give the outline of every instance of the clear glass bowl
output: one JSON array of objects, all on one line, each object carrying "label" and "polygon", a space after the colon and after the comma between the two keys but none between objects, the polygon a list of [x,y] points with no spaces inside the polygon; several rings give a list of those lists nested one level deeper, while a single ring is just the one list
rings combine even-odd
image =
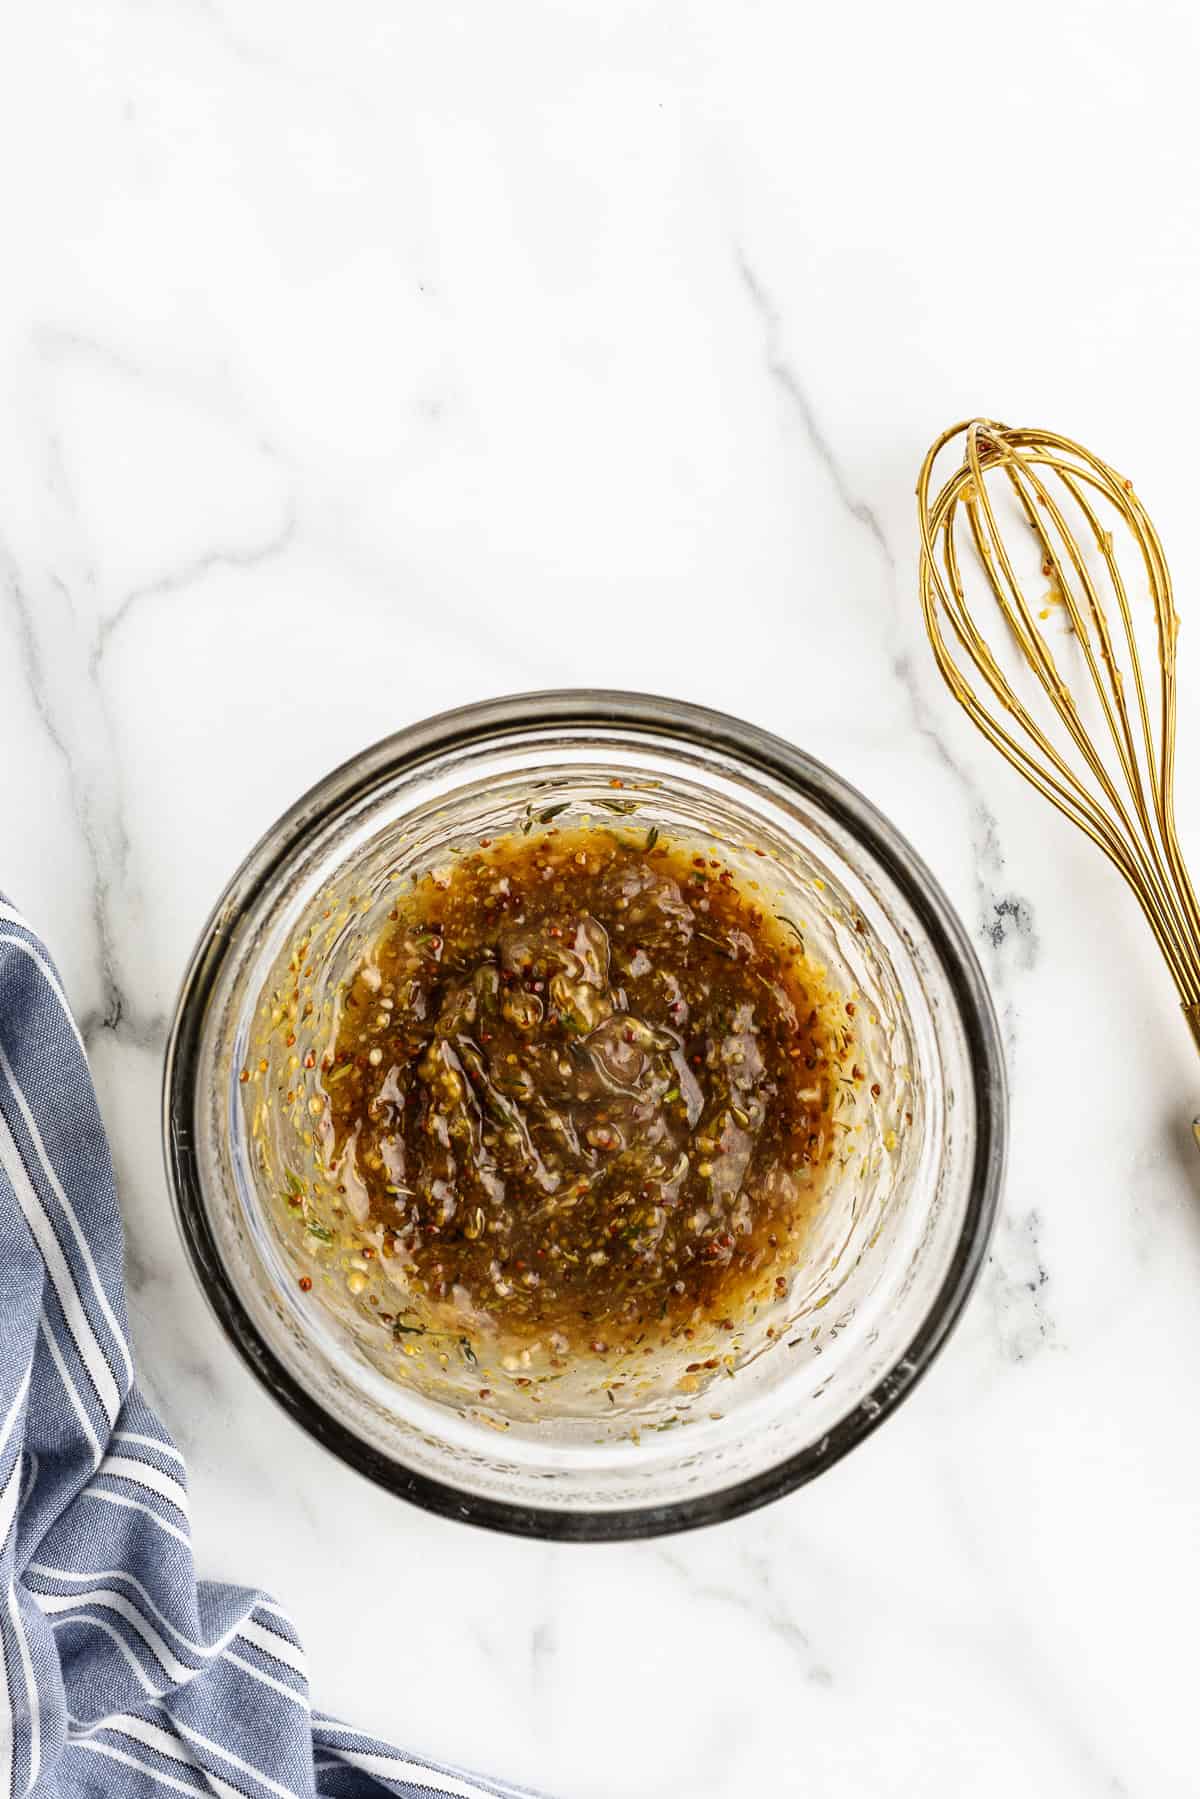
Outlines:
[{"label": "clear glass bowl", "polygon": [[[678,702],[622,693],[567,691],[494,700],[421,723],[367,750],[309,792],[255,847],[218,902],[186,974],[167,1053],[164,1097],[167,1168],[181,1231],[205,1293],[232,1341],[262,1382],[313,1436],[378,1483],[439,1513],[522,1534],[595,1540],[650,1535],[721,1520],[809,1481],[875,1428],[922,1375],[958,1317],[984,1259],[1002,1176],[1006,1122],[1004,1069],[995,1018],[975,957],[948,903],[915,853],[854,789],[791,745],[732,718]],[[719,1366],[697,1383],[664,1351],[616,1395],[584,1364],[534,1402],[528,1388],[502,1378],[483,1407],[471,1355],[396,1354],[396,1338],[337,1282],[326,1295],[301,1293],[305,1246],[290,1222],[280,1170],[305,1153],[271,1104],[281,1034],[265,1034],[261,1003],[301,944],[307,981],[291,1064],[319,1101],[329,997],[395,901],[395,880],[483,834],[497,837],[551,806],[560,825],[596,815],[616,778],[639,820],[677,838],[719,843],[723,857],[771,886],[772,903],[799,924],[829,983],[854,1004],[855,1041],[875,1102],[843,1109],[844,1151],[785,1297],[716,1343],[695,1342],[686,1353]]]}]

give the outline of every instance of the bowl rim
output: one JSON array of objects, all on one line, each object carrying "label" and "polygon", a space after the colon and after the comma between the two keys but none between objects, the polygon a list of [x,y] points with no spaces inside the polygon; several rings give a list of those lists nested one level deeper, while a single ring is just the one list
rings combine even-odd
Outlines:
[{"label": "bowl rim", "polygon": [[[571,1541],[618,1541],[683,1531],[741,1515],[807,1483],[865,1440],[922,1378],[957,1323],[986,1258],[1003,1179],[1007,1130],[1007,1087],[1000,1031],[982,970],[960,920],[933,875],[908,842],[856,788],[798,747],[733,715],[661,696],[611,690],[559,689],[500,697],[449,710],[412,724],[364,749],[319,780],[264,833],[228,882],[204,926],[185,972],[165,1053],[162,1095],[165,1168],[177,1225],[197,1282],[228,1339],[271,1396],[314,1439],[374,1483],[435,1513],[518,1536]],[[192,1126],[206,1007],[230,948],[232,923],[266,888],[299,841],[316,823],[363,800],[395,775],[448,753],[553,727],[640,730],[717,749],[813,803],[871,853],[917,916],[946,977],[966,1042],[975,1098],[976,1130],[965,1218],[945,1277],[912,1340],[870,1392],[821,1439],[764,1471],[707,1494],[654,1506],[589,1510],[541,1507],[476,1495],[409,1468],[380,1452],[315,1402],[258,1333],[224,1269],[206,1213]]]}]

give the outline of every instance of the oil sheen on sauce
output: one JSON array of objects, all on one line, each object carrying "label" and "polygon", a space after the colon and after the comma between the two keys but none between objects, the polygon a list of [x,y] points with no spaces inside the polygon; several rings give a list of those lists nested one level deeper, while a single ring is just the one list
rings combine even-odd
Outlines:
[{"label": "oil sheen on sauce", "polygon": [[553,1359],[604,1355],[724,1326],[785,1292],[834,1151],[834,1089],[849,1076],[846,1019],[806,956],[799,929],[773,912],[759,884],[730,868],[714,846],[667,842],[643,827],[633,830],[545,829],[487,841],[423,876],[404,894],[348,981],[323,1069],[330,1223],[309,1228],[358,1254],[350,1290],[370,1287],[374,1316],[398,1332],[446,1329],[494,1350],[533,1348]]}]

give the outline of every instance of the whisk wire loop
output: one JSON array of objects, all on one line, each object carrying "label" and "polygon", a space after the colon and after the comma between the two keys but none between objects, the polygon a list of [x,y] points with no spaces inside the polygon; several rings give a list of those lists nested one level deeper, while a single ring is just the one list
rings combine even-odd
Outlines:
[{"label": "whisk wire loop", "polygon": [[[936,440],[922,466],[917,489],[922,538],[920,589],[925,622],[940,673],[968,716],[1005,759],[1102,850],[1132,887],[1165,958],[1200,1048],[1200,905],[1179,843],[1174,804],[1177,616],[1167,561],[1157,531],[1129,482],[1090,451],[1062,435],[979,419],[954,425]],[[1051,585],[1044,604],[1036,610],[1018,565],[1032,546],[1039,552],[1041,574]],[[1148,585],[1158,688],[1148,676],[1149,646],[1139,644],[1142,577]],[[934,467],[959,439],[960,463],[935,492]],[[1041,623],[1060,611],[1067,627],[1058,653]],[[1000,499],[1031,535],[1017,544],[1000,516]],[[1136,585],[1132,587],[1122,563],[1132,547]],[[1096,727],[1083,714],[1084,695]]]}]

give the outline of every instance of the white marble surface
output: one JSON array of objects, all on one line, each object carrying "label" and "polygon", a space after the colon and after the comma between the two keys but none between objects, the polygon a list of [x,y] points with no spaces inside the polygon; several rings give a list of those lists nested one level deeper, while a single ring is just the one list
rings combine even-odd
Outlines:
[{"label": "white marble surface", "polygon": [[[1193,1608],[1200,1576],[1200,1163],[1186,1134],[1200,1080],[1167,980],[1114,878],[974,737],[937,684],[916,613],[912,485],[920,454],[940,426],[973,410],[1061,426],[1132,468],[1172,551],[1184,615],[1181,825],[1199,850],[1200,538],[1193,538],[1200,281],[1195,8],[1017,0],[1000,14],[935,0],[902,7],[456,0],[444,6],[232,0],[45,2],[10,13],[0,63],[0,882],[47,935],[85,1026],[122,1184],[132,1309],[145,1383],[189,1454],[203,1570],[267,1584],[295,1610],[325,1703],[426,1751],[506,1772],[575,1799],[737,1799],[757,1793],[1080,1799],[1195,1794]],[[371,738],[449,704],[517,689],[594,680],[676,693],[747,715],[828,759],[892,815],[936,868],[972,930],[1003,1015],[1014,1089],[1011,1174],[991,1265],[948,1354],[882,1433],[808,1490],[736,1524],[668,1542],[603,1549],[522,1544],[437,1521],[371,1490],[279,1416],[218,1335],[176,1243],[159,1159],[158,1084],[165,1023],[189,947],[218,888],[259,831],[310,781]]]}]

